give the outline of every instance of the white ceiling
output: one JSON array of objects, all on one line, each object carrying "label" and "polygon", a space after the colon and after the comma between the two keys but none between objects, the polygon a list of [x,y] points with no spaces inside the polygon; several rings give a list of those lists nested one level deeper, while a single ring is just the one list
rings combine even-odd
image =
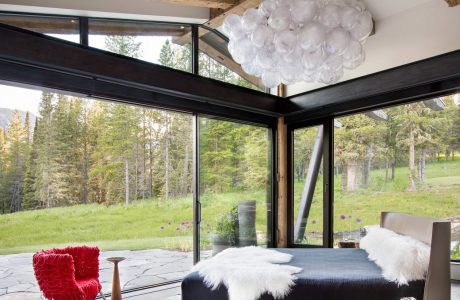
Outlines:
[{"label": "white ceiling", "polygon": [[[380,21],[387,18],[401,13],[407,10],[412,9],[417,6],[432,0],[362,0],[366,5],[367,9],[371,12],[375,21]],[[444,0],[437,0],[442,1]]]},{"label": "white ceiling", "polygon": [[156,0],[77,0],[73,1],[69,0],[2,0],[0,4],[0,11],[7,11],[54,14],[61,15],[67,15],[129,19],[157,21],[183,22],[186,23],[205,23],[209,17],[209,9],[200,7],[182,6],[163,2]]},{"label": "white ceiling", "polygon": [[[444,0],[365,0],[369,10],[374,16],[376,33],[367,39],[364,49],[366,53],[366,59],[363,65],[352,71],[346,70],[344,76],[341,81],[345,81],[413,62],[460,49],[460,5],[455,7],[449,7]],[[287,87],[287,94],[292,95],[324,87],[324,84],[310,83],[297,83]]]}]

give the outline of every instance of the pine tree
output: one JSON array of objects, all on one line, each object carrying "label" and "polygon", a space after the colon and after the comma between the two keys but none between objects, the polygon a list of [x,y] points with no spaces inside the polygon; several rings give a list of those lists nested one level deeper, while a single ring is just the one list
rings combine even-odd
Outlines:
[{"label": "pine tree", "polygon": [[33,134],[32,145],[31,143],[28,159],[26,164],[26,168],[23,187],[23,209],[35,209],[40,207],[40,201],[36,197],[36,193],[35,186],[37,171],[37,161],[38,155],[36,138],[38,129],[38,124],[39,120],[36,118]]},{"label": "pine tree", "polygon": [[55,185],[58,180],[57,173],[58,166],[53,159],[56,151],[54,139],[55,137],[54,131],[52,126],[53,122],[52,118],[53,108],[54,110],[53,103],[54,94],[45,92],[43,92],[40,104],[39,111],[40,116],[37,128],[34,135],[34,141],[36,142],[37,162],[36,179],[34,185],[34,189],[36,194],[36,198],[41,202],[40,206],[47,207],[45,208],[53,207],[57,204],[55,200]]},{"label": "pine tree", "polygon": [[136,41],[136,36],[128,36],[107,36],[105,39],[105,48],[109,51],[119,54],[135,58],[140,58],[141,54],[140,48],[142,43]]},{"label": "pine tree", "polygon": [[22,121],[21,114],[18,110],[15,110],[10,121],[8,128],[8,134],[6,162],[5,183],[7,198],[9,202],[9,211],[14,212],[21,210],[22,205],[23,191],[23,178],[25,171],[25,164],[27,157],[27,148],[28,146],[26,130],[23,125]]},{"label": "pine tree", "polygon": [[9,211],[9,202],[7,198],[6,191],[6,187],[7,181],[6,183],[5,177],[6,165],[5,167],[6,159],[6,139],[5,132],[3,128],[0,128],[0,205],[1,213],[5,213]]}]

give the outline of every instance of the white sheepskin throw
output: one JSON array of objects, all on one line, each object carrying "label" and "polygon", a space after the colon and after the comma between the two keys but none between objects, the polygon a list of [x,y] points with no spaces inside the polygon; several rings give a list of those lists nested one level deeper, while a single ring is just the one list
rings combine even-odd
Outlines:
[{"label": "white sheepskin throw", "polygon": [[361,239],[360,244],[360,248],[365,250],[368,254],[368,258],[382,268],[384,278],[399,285],[408,285],[408,281],[419,280],[424,280],[428,270],[430,255],[430,246],[420,241],[409,236],[401,235],[387,229],[378,227],[376,228],[370,228],[366,236]]},{"label": "white sheepskin throw", "polygon": [[214,290],[222,283],[227,287],[230,300],[254,300],[260,297],[263,293],[268,292],[276,299],[282,298],[288,295],[296,278],[293,274],[298,273],[302,270],[301,268],[279,264],[290,262],[292,255],[273,250],[255,247],[234,248],[226,249],[215,256],[209,259],[201,261],[192,268],[192,272],[197,272],[204,277],[204,281],[207,286]]}]

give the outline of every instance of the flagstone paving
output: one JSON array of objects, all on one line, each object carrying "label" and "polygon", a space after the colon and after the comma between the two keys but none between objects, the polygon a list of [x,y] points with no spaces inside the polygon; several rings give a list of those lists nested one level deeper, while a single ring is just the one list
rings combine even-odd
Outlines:
[{"label": "flagstone paving", "polygon": [[[193,256],[191,252],[183,252],[154,249],[150,250],[131,251],[127,250],[119,251],[110,251],[102,252],[100,256],[100,281],[102,286],[103,292],[110,292],[111,288],[113,272],[113,264],[105,260],[109,257],[121,256],[126,257],[125,261],[119,263],[120,279],[122,289],[126,289],[159,283],[168,280],[172,280],[181,278],[187,274],[192,265],[193,260]],[[39,289],[33,273],[32,262],[32,253],[25,254],[0,255],[0,300],[30,300],[41,299]]]}]

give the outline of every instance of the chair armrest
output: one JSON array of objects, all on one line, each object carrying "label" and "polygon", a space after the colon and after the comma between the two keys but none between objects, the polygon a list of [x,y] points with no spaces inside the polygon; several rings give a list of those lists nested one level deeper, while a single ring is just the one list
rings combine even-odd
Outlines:
[{"label": "chair armrest", "polygon": [[41,289],[45,293],[50,290],[58,290],[64,287],[69,288],[76,287],[75,274],[72,255],[64,254],[49,254],[40,252],[33,255],[33,266],[36,279]]}]

